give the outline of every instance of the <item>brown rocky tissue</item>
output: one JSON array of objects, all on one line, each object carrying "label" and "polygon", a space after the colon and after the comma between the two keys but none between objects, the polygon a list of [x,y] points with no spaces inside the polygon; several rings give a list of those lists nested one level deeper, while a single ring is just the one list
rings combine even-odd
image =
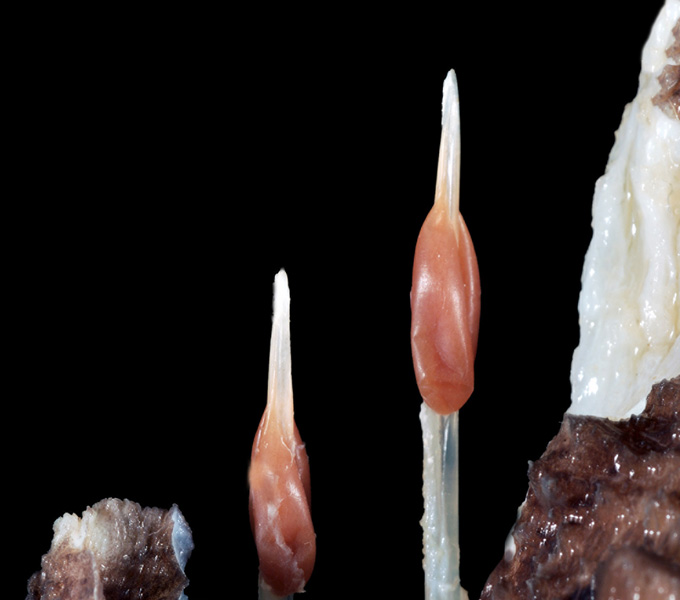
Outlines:
[{"label": "brown rocky tissue", "polygon": [[80,518],[73,514],[66,514],[55,522],[51,549],[42,558],[42,569],[29,579],[27,600],[187,600],[184,591],[189,582],[183,570],[193,548],[191,530],[177,506],[170,509],[146,508],[128,500],[105,499],[87,509]]},{"label": "brown rocky tissue", "polygon": [[[680,598],[680,484],[680,377],[656,383],[648,397],[646,409],[639,415],[620,421],[588,416],[566,415],[559,433],[550,443],[542,457],[530,465],[528,494],[511,534],[506,555],[490,576],[481,596],[482,600],[607,600],[613,587],[623,594],[615,598],[649,600]],[[638,594],[646,588],[646,595]]]}]

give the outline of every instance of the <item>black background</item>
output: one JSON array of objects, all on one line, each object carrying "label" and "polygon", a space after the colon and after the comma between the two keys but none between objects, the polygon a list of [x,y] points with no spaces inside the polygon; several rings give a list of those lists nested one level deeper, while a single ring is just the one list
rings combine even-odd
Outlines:
[{"label": "black background", "polygon": [[595,181],[602,174],[624,106],[635,96],[641,50],[661,2],[605,2],[562,5],[501,3],[431,9],[263,8],[252,10],[80,13],[32,13],[17,17],[8,94],[14,103],[8,119],[16,132],[6,164],[14,184],[7,234],[5,293],[10,298],[4,450],[6,517],[12,524],[6,596],[20,599],[51,540],[53,520],[111,496],[167,508],[177,503],[194,531],[195,550],[188,566],[190,600],[257,597],[257,556],[249,527],[247,474],[251,445],[266,399],[273,277],[283,266],[290,280],[293,371],[297,424],[309,452],[318,556],[306,599],[422,597],[420,400],[413,376],[409,342],[411,262],[418,231],[433,201],[440,130],[442,82],[451,67],[458,73],[462,127],[461,207],[476,247],[482,281],[482,310],[475,393],[460,413],[462,584],[475,599],[497,561],[526,491],[527,460],[539,458],[569,404],[570,357],[578,341],[577,302],[584,254],[590,238],[590,209]]}]

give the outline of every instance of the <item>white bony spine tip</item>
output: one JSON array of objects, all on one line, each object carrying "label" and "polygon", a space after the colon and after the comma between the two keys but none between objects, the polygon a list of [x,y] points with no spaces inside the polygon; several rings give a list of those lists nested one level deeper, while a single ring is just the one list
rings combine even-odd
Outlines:
[{"label": "white bony spine tip", "polygon": [[443,87],[442,116],[442,128],[438,161],[437,178],[435,196],[435,202],[446,202],[448,209],[448,214],[457,232],[459,205],[460,171],[460,130],[458,86],[455,73],[452,69],[447,75]]},{"label": "white bony spine tip", "polygon": [[270,418],[275,418],[281,426],[286,438],[290,439],[293,435],[294,425],[294,411],[291,364],[290,321],[290,295],[287,274],[282,268],[275,277],[274,286],[273,321],[270,348],[268,380],[268,392],[267,403],[270,410]]}]

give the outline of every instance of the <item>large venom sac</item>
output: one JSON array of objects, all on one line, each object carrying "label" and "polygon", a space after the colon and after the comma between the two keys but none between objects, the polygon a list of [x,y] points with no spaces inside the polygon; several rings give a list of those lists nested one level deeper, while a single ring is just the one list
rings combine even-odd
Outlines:
[{"label": "large venom sac", "polygon": [[474,362],[477,345],[480,308],[480,291],[478,265],[472,241],[461,214],[457,214],[457,224],[451,220],[443,203],[436,202],[423,224],[416,246],[411,297],[412,313],[411,339],[415,373],[421,395],[430,408],[440,414],[448,414],[459,409],[471,395],[474,385]]},{"label": "large venom sac", "polygon": [[267,406],[257,431],[253,445],[249,475],[251,524],[259,556],[261,584],[277,596],[284,596],[303,591],[314,565],[316,553],[316,540],[310,512],[310,478],[308,457],[294,420],[290,351],[289,305],[290,300],[285,272],[280,271],[275,280],[274,317],[271,342]]},{"label": "large venom sac", "polygon": [[191,531],[178,508],[174,506],[168,511],[156,508],[143,508],[130,500],[107,499],[97,503],[83,513],[81,518],[69,513],[55,521],[53,541],[50,550],[42,559],[42,570],[29,579],[27,600],[116,600],[124,598],[128,600],[187,600],[183,592],[188,584],[184,568],[193,548]]},{"label": "large venom sac", "polygon": [[421,229],[415,251],[411,297],[412,318],[411,329],[411,343],[415,374],[420,393],[425,403],[439,415],[447,415],[459,409],[471,395],[474,385],[474,361],[477,347],[480,307],[480,290],[477,260],[471,238],[459,209],[460,169],[460,124],[457,79],[451,70],[444,81],[442,111],[442,127],[434,204]]}]

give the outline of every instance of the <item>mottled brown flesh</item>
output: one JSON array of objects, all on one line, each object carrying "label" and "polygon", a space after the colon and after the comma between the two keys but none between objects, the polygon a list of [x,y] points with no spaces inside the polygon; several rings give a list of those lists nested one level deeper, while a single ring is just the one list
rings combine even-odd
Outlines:
[{"label": "mottled brown flesh", "polygon": [[[598,579],[620,579],[622,586],[632,579],[621,566],[621,557],[640,557],[637,577],[671,582],[680,570],[680,376],[654,385],[644,412],[627,420],[617,421],[594,417],[566,415],[559,433],[550,443],[542,457],[530,465],[528,494],[512,533],[516,551],[502,560],[490,576],[481,597],[485,600],[523,600],[527,598],[554,600],[606,598],[597,587]],[[597,569],[613,560],[607,573]]]}]

